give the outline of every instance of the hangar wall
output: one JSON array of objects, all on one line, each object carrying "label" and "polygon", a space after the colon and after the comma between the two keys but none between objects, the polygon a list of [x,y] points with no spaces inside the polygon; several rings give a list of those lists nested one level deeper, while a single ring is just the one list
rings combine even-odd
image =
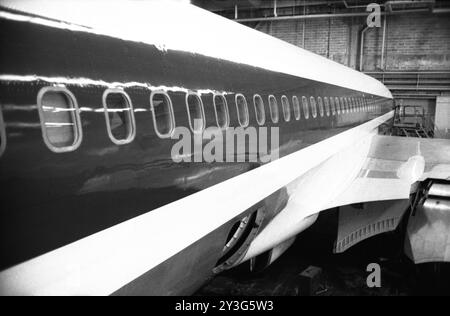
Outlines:
[{"label": "hangar wall", "polygon": [[[366,32],[364,44],[364,56],[363,71],[370,71],[384,70],[389,71],[437,71],[450,70],[450,15],[446,14],[415,14],[387,16],[385,64],[385,70],[381,66],[381,57],[383,28],[371,28]],[[357,17],[340,18],[303,20],[265,21],[257,24],[256,29],[286,41],[297,46],[302,47],[350,67],[359,68],[359,50],[360,32],[365,22],[365,18]]]}]

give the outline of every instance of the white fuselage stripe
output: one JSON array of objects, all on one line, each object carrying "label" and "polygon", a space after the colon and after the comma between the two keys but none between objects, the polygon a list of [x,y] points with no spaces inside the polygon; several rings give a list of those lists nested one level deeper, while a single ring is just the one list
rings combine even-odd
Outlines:
[{"label": "white fuselage stripe", "polygon": [[371,77],[323,57],[237,23],[191,5],[176,3],[169,1],[108,1],[40,0],[2,0],[2,6],[37,16],[35,17],[16,13],[0,12],[0,18],[48,26],[50,27],[113,37],[120,39],[153,45],[164,53],[168,50],[180,51],[207,56],[246,65],[338,86],[391,99],[391,93],[383,84]]},{"label": "white fuselage stripe", "polygon": [[[0,295],[109,295],[173,256],[278,190],[284,187],[311,169],[373,132],[373,130],[393,116],[393,111],[378,118],[299,151],[179,200],[73,243],[13,267],[0,273]],[[214,207],[204,201],[217,201]]]}]

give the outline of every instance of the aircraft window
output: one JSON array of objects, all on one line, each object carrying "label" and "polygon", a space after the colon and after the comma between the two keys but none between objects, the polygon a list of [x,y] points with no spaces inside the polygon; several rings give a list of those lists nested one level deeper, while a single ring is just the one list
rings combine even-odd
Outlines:
[{"label": "aircraft window", "polygon": [[310,102],[312,111],[312,117],[315,118],[317,117],[317,107],[315,98],[311,96],[310,98]]},{"label": "aircraft window", "polygon": [[51,151],[58,153],[68,152],[76,150],[80,146],[82,139],[82,134],[81,123],[77,103],[73,94],[67,89],[63,87],[44,87],[39,91],[37,100],[43,137],[46,144]]},{"label": "aircraft window", "polygon": [[173,132],[175,128],[175,121],[172,104],[171,100],[168,94],[164,91],[152,91],[150,98],[151,108],[154,126],[155,131],[157,135],[161,138],[169,138]]},{"label": "aircraft window", "polygon": [[324,106],[322,98],[319,95],[318,99],[319,111],[321,117],[323,117],[325,113],[324,112]]},{"label": "aircraft window", "polygon": [[135,122],[133,109],[131,101],[128,95],[122,89],[107,89],[103,95],[103,103],[108,134],[113,143],[120,145],[132,142],[136,133]]},{"label": "aircraft window", "polygon": [[249,123],[249,114],[247,104],[247,102],[243,94],[237,94],[235,98],[236,105],[238,114],[238,118],[239,124],[243,127],[247,127]]},{"label": "aircraft window", "polygon": [[300,104],[297,96],[293,96],[292,99],[293,104],[294,114],[296,120],[300,120],[301,116],[301,113]]},{"label": "aircraft window", "polygon": [[287,122],[290,121],[291,117],[290,104],[288,99],[284,94],[281,99],[281,100],[283,111],[284,120]]},{"label": "aircraft window", "polygon": [[344,97],[341,97],[340,100],[342,114],[348,113],[347,112],[347,103],[346,105]]},{"label": "aircraft window", "polygon": [[304,95],[302,98],[302,100],[303,110],[305,119],[309,119],[309,108],[307,99]]},{"label": "aircraft window", "polygon": [[341,113],[341,106],[339,100],[339,98],[337,97],[335,97],[335,102],[338,115],[342,114]]},{"label": "aircraft window", "polygon": [[270,95],[269,98],[269,105],[271,117],[273,123],[278,123],[279,119],[279,114],[277,101],[275,97],[276,96]]},{"label": "aircraft window", "polygon": [[215,95],[214,96],[213,103],[215,108],[215,112],[216,120],[218,127],[222,129],[226,129],[229,125],[229,114],[228,109],[227,102],[224,96],[222,95],[217,94]]},{"label": "aircraft window", "polygon": [[6,148],[6,137],[5,126],[1,109],[0,107],[0,157],[2,156]]},{"label": "aircraft window", "polygon": [[324,97],[324,102],[326,114],[328,116],[330,116],[331,111],[330,110],[330,105],[328,97]]},{"label": "aircraft window", "polygon": [[259,125],[264,125],[265,121],[265,108],[263,100],[261,96],[257,94],[253,96],[254,108],[255,106],[256,119]]},{"label": "aircraft window", "polygon": [[189,120],[189,124],[191,129],[194,133],[202,132],[205,127],[205,117],[203,105],[201,98],[196,93],[190,92],[186,94],[186,103],[188,116]]},{"label": "aircraft window", "polygon": [[335,102],[333,97],[330,97],[331,112],[334,117],[336,114],[336,107]]}]

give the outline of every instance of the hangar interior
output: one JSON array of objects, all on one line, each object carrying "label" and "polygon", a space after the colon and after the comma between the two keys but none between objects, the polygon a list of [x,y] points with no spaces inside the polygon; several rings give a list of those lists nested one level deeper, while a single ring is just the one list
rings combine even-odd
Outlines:
[{"label": "hangar interior", "polygon": [[[362,72],[377,79],[386,85],[394,96],[397,116],[388,134],[398,136],[450,139],[450,2],[439,0],[389,1],[377,1],[380,12],[378,24],[368,27],[368,16],[374,9],[369,5],[376,1],[368,0],[307,1],[301,0],[193,0],[193,4],[232,20]],[[308,268],[302,272],[311,262],[324,267],[329,283],[316,289],[315,295],[352,294],[379,295],[381,292],[367,292],[363,274],[358,270],[372,255],[375,262],[377,255],[389,257],[394,260],[383,259],[388,267],[386,272],[394,285],[384,289],[383,295],[397,295],[410,294],[413,287],[418,286],[412,293],[429,294],[434,290],[440,294],[450,290],[445,286],[443,291],[441,281],[449,276],[448,266],[435,265],[416,267],[407,264],[399,255],[403,247],[403,235],[407,225],[404,219],[392,236],[380,236],[339,257],[331,256],[330,241],[336,237],[333,233],[336,213],[331,210],[323,214],[317,223],[298,240],[298,244],[276,265],[263,275],[237,282],[239,272],[218,277],[200,291],[200,295],[222,294],[233,295],[241,293],[257,295],[298,295],[298,287],[285,284],[306,282],[309,289],[321,271]],[[408,200],[341,207],[339,211],[341,215],[358,213],[362,210],[389,208],[400,210],[408,208]],[[407,126],[420,125],[411,132]],[[299,264],[299,251],[304,254]],[[273,58],[280,58],[274,51]]]},{"label": "hangar interior", "polygon": [[[412,111],[419,109],[425,129],[433,130],[433,136],[450,139],[450,2],[441,0],[383,1],[378,1],[380,12],[380,18],[374,27],[368,27],[366,21],[373,8],[368,9],[368,5],[375,2],[370,0],[342,0],[333,1],[313,0],[309,1],[301,0],[194,0],[193,4],[305,49],[372,76],[381,81],[390,89],[396,100],[396,105],[411,106]],[[275,53],[273,58],[278,58]]]}]

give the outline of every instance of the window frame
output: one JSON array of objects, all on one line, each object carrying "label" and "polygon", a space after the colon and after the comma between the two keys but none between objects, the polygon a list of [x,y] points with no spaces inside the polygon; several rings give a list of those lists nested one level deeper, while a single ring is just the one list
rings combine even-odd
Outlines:
[{"label": "window frame", "polygon": [[325,109],[325,113],[327,117],[330,117],[331,113],[331,109],[328,97],[324,96],[326,97],[323,97],[323,101]]},{"label": "window frame", "polygon": [[[270,116],[271,116],[272,123],[277,124],[279,121],[279,112],[278,103],[276,97],[273,95],[269,95],[268,99],[269,103]],[[274,104],[276,111],[276,119],[274,119],[274,114],[271,100],[274,100],[273,106]]]},{"label": "window frame", "polygon": [[[238,121],[241,127],[245,127],[249,126],[249,120],[250,122],[249,114],[248,105],[246,97],[243,94],[239,93],[235,95],[235,102],[237,113]],[[241,97],[242,97],[244,101],[245,106],[246,120],[245,124],[244,125],[241,121],[240,113],[238,105],[238,98]]]},{"label": "window frame", "polygon": [[[230,123],[230,119],[228,105],[226,98],[223,94],[222,94],[217,93],[213,94],[213,104],[215,112],[216,123],[218,127],[219,128],[223,130],[228,128]],[[225,107],[226,113],[226,122],[225,126],[221,126],[219,125],[217,108],[216,101],[216,97],[220,97],[222,100]]]},{"label": "window frame", "polygon": [[314,119],[317,118],[318,114],[317,109],[317,104],[316,100],[314,96],[310,96],[310,101],[312,116]]},{"label": "window frame", "polygon": [[319,110],[320,117],[324,117],[325,116],[325,112],[323,100],[321,96],[318,96],[317,98],[317,102]]},{"label": "window frame", "polygon": [[341,104],[341,108],[342,114],[344,114],[348,113],[347,110],[347,105],[345,101],[345,97],[341,97],[340,100]]},{"label": "window frame", "polygon": [[[110,139],[114,144],[119,145],[123,145],[131,143],[135,139],[136,135],[136,125],[133,105],[131,99],[127,93],[121,88],[109,88],[104,91],[102,96],[102,100],[104,111],[108,135]],[[117,93],[122,95],[125,99],[129,106],[131,128],[131,132],[126,139],[120,140],[116,139],[112,133],[110,119],[109,119],[107,103],[106,102],[108,94],[112,93]]]},{"label": "window frame", "polygon": [[336,109],[335,100],[334,102],[334,97],[329,97],[330,106],[331,110],[331,116],[336,116],[337,112]]},{"label": "window frame", "polygon": [[342,110],[340,98],[336,96],[335,98],[334,96],[335,100],[335,104],[337,112],[337,115],[341,115],[341,112],[343,115]]},{"label": "window frame", "polygon": [[[200,94],[196,92],[192,91],[188,91],[186,94],[185,99],[186,111],[187,109],[189,127],[193,133],[198,134],[203,133],[206,127],[206,118],[204,108],[203,101]],[[198,99],[201,111],[202,119],[202,128],[199,130],[195,130],[193,125],[192,127],[192,122],[190,112],[189,101],[188,103],[189,96],[194,96]]]},{"label": "window frame", "polygon": [[0,107],[0,142],[1,140],[0,147],[0,157],[3,155],[6,149],[7,143],[6,133],[6,129],[1,106]]},{"label": "window frame", "polygon": [[308,120],[310,117],[309,104],[308,100],[306,96],[302,96],[302,106],[305,119]]},{"label": "window frame", "polygon": [[297,96],[295,94],[292,98],[293,108],[295,120],[297,120],[297,121],[301,119],[301,107],[300,102]]},{"label": "window frame", "polygon": [[[265,106],[263,98],[258,94],[254,94],[253,98],[253,102],[254,106],[256,120],[259,125],[264,125],[266,121],[266,117]],[[258,99],[261,101],[262,107],[262,112],[259,112],[257,109],[256,103],[256,99]],[[258,113],[262,113],[262,119],[260,120]]]},{"label": "window frame", "polygon": [[[283,113],[283,117],[285,121],[285,122],[289,122],[291,119],[291,113],[289,100],[286,95],[282,95],[281,100]],[[287,108],[287,112],[286,110],[284,105],[285,105],[286,104]],[[283,100],[287,103],[284,104]]]},{"label": "window frame", "polygon": [[[40,89],[37,96],[37,103],[39,115],[42,134],[44,141],[46,145],[52,152],[57,153],[63,153],[72,152],[78,149],[82,143],[83,137],[83,132],[81,122],[80,113],[78,105],[76,98],[72,92],[68,88],[64,86],[47,86]],[[73,123],[75,124],[75,139],[73,144],[69,146],[61,147],[57,147],[52,144],[48,138],[47,131],[45,124],[45,117],[44,112],[42,106],[42,100],[44,95],[49,92],[56,92],[65,94],[71,103],[73,107],[74,111],[71,111]]]},{"label": "window frame", "polygon": [[[170,138],[173,134],[175,130],[176,125],[172,101],[167,91],[163,90],[155,90],[151,92],[150,97],[150,110],[152,114],[152,116],[154,127],[155,132],[159,138],[163,139],[168,138]],[[170,132],[166,134],[162,134],[158,131],[157,126],[156,118],[154,108],[153,102],[153,98],[156,94],[160,94],[165,96],[168,101],[169,107],[170,117],[170,121],[171,127]]]}]

